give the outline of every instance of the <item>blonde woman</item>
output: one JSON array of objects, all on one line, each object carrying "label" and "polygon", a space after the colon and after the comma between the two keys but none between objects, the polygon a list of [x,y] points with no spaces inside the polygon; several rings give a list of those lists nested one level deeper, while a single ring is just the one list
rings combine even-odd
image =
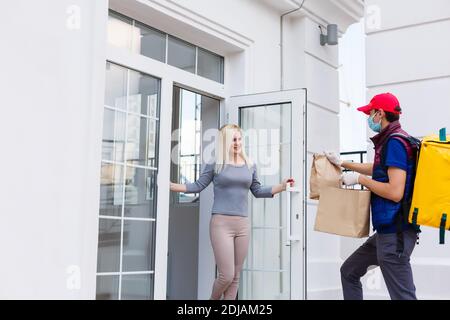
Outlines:
[{"label": "blonde woman", "polygon": [[248,193],[249,189],[256,198],[270,198],[286,189],[287,182],[293,185],[293,179],[285,179],[282,183],[272,186],[262,186],[257,177],[256,167],[247,156],[244,150],[242,142],[242,133],[240,127],[236,125],[230,124],[224,126],[220,129],[216,151],[216,161],[206,165],[198,180],[192,183],[184,184],[171,183],[170,187],[171,191],[191,193],[197,193],[203,190],[212,182],[214,183],[214,202],[212,210],[212,217],[210,223],[210,237],[218,270],[218,276],[213,285],[211,299],[217,300],[222,298],[228,300],[234,300],[237,294],[240,274],[249,247],[250,225],[247,211]]}]

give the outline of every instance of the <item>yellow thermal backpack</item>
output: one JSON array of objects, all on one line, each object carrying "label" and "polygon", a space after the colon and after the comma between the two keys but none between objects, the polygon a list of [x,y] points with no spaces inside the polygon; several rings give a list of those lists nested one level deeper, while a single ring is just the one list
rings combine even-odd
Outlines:
[{"label": "yellow thermal backpack", "polygon": [[435,135],[424,137],[421,142],[416,171],[411,206],[409,212],[408,221],[415,226],[426,226],[435,227],[440,229],[440,244],[444,243],[445,230],[450,230],[450,135],[446,137],[445,128],[440,130],[439,136]]}]

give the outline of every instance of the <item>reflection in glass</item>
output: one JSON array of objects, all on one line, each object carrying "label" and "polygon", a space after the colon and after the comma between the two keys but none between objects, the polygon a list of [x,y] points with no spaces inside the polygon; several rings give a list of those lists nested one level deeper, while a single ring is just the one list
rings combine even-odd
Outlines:
[{"label": "reflection in glass", "polygon": [[132,164],[152,167],[156,167],[156,139],[157,141],[156,132],[157,120],[146,118],[130,114],[128,117],[128,125],[126,153],[126,158],[128,163]]},{"label": "reflection in glass", "polygon": [[104,110],[103,127],[102,152],[102,159],[107,160],[119,162],[123,162],[124,158],[125,136],[126,117],[125,113],[105,108]]},{"label": "reflection in glass", "polygon": [[123,48],[131,49],[131,39],[132,23],[132,19],[126,17],[114,12],[110,11],[109,13],[107,29],[107,42],[112,45]]},{"label": "reflection in glass", "polygon": [[[239,294],[239,299],[252,300],[290,300],[289,285],[289,273],[285,272],[285,273],[277,271],[267,272],[257,270],[255,271],[243,271],[241,279],[241,286]],[[280,286],[284,282],[288,284],[285,286]],[[284,279],[283,281],[279,279]]]},{"label": "reflection in glass", "polygon": [[[194,73],[220,83],[224,83],[224,58],[207,50],[201,48],[148,26],[140,22],[124,16],[115,12],[110,11],[108,22],[108,43],[114,46],[127,49],[134,53],[142,55],[161,62],[166,63],[189,72]],[[198,57],[196,57],[196,49],[198,52]],[[167,44],[167,37],[169,40]]]},{"label": "reflection in glass", "polygon": [[[283,241],[286,237],[285,205],[288,194],[283,193],[276,199],[256,199],[249,192],[249,213],[252,228],[248,258],[244,264],[244,269],[240,286],[239,297],[243,299],[290,299],[290,247],[284,245]],[[244,131],[251,129],[244,138],[247,154],[257,163],[259,178],[263,185],[272,185],[278,183],[284,177],[290,176],[291,156],[291,104],[281,104],[279,105],[269,105],[240,108],[240,124]]]},{"label": "reflection in glass", "polygon": [[106,64],[105,94],[105,104],[111,107],[126,110],[127,83],[127,69],[112,63],[108,62]]},{"label": "reflection in glass", "polygon": [[135,23],[135,27],[133,30],[133,52],[155,59],[162,62],[165,62],[166,42],[166,35],[161,32],[151,28],[141,23],[136,21]]},{"label": "reflection in glass", "polygon": [[152,274],[140,274],[136,275],[123,275],[122,277],[121,300],[148,300],[153,298],[153,278],[154,278]]},{"label": "reflection in glass", "polygon": [[156,167],[157,165],[157,156],[156,152],[157,142],[158,136],[157,138],[158,128],[158,124],[160,123],[155,120],[149,118],[148,123],[148,133],[147,150],[148,150],[146,154],[147,156],[147,166],[152,167]]},{"label": "reflection in glass", "polygon": [[156,214],[156,171],[147,169],[132,167],[127,167],[127,174],[125,190],[125,200],[124,217],[150,218],[155,218]]},{"label": "reflection in glass", "polygon": [[280,228],[258,227],[253,226],[251,244],[249,250],[248,261],[246,261],[244,270],[247,270],[247,275],[251,275],[252,272],[266,273],[268,276],[274,272],[279,273],[275,283],[269,283],[267,279],[262,283],[253,282],[253,287],[245,288],[250,295],[246,298],[255,299],[252,293],[258,293],[261,287],[264,286],[273,288],[273,292],[266,292],[263,294],[269,294],[274,299],[281,294],[289,296],[290,283],[290,249],[281,242],[285,239],[285,230]]},{"label": "reflection in glass", "polygon": [[101,166],[101,173],[100,196],[100,215],[121,216],[122,207],[123,201],[123,165],[112,164],[103,162]]},{"label": "reflection in glass", "polygon": [[192,73],[195,73],[195,61],[196,59],[195,46],[176,38],[169,36],[168,51],[168,64],[179,68]]},{"label": "reflection in glass", "polygon": [[[190,183],[198,179],[200,171],[201,139],[201,117],[202,97],[201,95],[184,89],[180,89],[179,106],[179,145],[178,143],[179,151],[178,182],[182,184]],[[190,202],[197,201],[199,194],[186,193],[178,193],[178,202]]]},{"label": "reflection in glass", "polygon": [[223,57],[220,56],[200,48],[198,48],[198,66],[197,71],[198,75],[202,76],[217,82],[223,83],[223,69],[224,71],[223,62]]},{"label": "reflection in glass", "polygon": [[[281,143],[290,143],[290,115],[291,115],[290,111],[291,107],[290,102],[285,104],[281,104],[244,108],[240,110],[241,123],[257,135],[249,134],[246,146],[257,148],[261,146],[257,139],[262,139],[262,143],[267,143],[266,147],[273,144],[277,145]],[[274,137],[281,140],[271,142],[271,137]],[[272,132],[277,133],[278,134],[273,134]]]},{"label": "reflection in glass", "polygon": [[152,271],[153,265],[153,238],[155,223],[152,221],[130,220],[124,220],[123,243],[122,272],[133,271]]},{"label": "reflection in glass", "polygon": [[117,300],[118,298],[119,282],[119,276],[117,275],[110,275],[106,276],[97,276],[96,289],[96,299],[99,300]]},{"label": "reflection in glass", "polygon": [[160,81],[156,78],[149,76],[133,70],[130,70],[128,105],[128,111],[141,114],[155,117],[159,117],[158,102],[159,93],[160,87]]},{"label": "reflection in glass", "polygon": [[99,221],[98,255],[97,256],[97,272],[119,272],[120,268],[120,253],[121,231],[121,220],[117,219],[102,219],[102,217]]},{"label": "reflection in glass", "polygon": [[[106,69],[106,79],[101,171],[98,250],[97,263],[97,299],[119,299],[119,278],[123,277],[121,294],[123,298],[149,299],[153,298],[153,278],[147,275],[128,276],[122,273],[128,271],[153,271],[154,243],[153,239],[155,226],[157,189],[156,188],[157,166],[160,80],[144,74],[107,62]],[[116,272],[119,275],[112,277],[101,273]],[[120,217],[115,219],[107,219],[102,216]],[[129,220],[129,218],[141,218],[138,220]]]}]

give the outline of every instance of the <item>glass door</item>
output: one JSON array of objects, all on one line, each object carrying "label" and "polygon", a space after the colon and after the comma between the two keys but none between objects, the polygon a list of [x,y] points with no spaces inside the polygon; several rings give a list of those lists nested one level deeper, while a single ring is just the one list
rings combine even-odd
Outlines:
[{"label": "glass door", "polygon": [[106,67],[106,78],[101,170],[99,225],[96,298],[112,300],[139,299],[153,299],[154,285],[155,236],[157,216],[157,189],[156,180],[158,169],[158,160],[160,80],[149,75],[107,62]]},{"label": "glass door", "polygon": [[304,154],[304,107],[306,103],[304,89],[231,97],[227,102],[227,123],[238,123],[244,131],[244,141],[247,154],[257,165],[259,178],[262,184],[267,185],[278,184],[283,178],[292,177],[296,180],[295,186],[271,199],[257,199],[249,192],[249,216],[251,220],[251,236],[249,253],[243,269],[238,297],[245,300],[250,299],[304,299],[304,214],[305,198],[303,178],[305,169]]}]

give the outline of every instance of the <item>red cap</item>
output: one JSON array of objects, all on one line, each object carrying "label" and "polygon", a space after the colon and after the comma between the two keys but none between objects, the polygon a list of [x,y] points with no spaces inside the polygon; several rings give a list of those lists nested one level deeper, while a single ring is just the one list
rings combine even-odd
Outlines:
[{"label": "red cap", "polygon": [[370,115],[371,110],[375,109],[376,110],[382,109],[382,110],[396,114],[401,114],[401,110],[399,102],[397,98],[393,94],[389,93],[383,93],[374,96],[371,100],[369,104],[361,107],[357,108],[358,111],[361,111],[368,115]]}]

